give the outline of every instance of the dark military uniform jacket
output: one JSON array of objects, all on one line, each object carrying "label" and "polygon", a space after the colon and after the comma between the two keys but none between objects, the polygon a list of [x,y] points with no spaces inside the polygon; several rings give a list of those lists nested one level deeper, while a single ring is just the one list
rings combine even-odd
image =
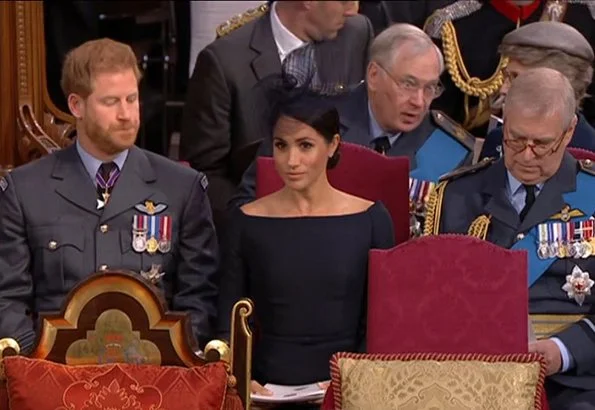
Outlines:
[{"label": "dark military uniform jacket", "polygon": [[[559,171],[545,183],[525,219],[521,222],[518,213],[509,201],[507,171],[502,160],[487,159],[473,166],[460,169],[444,177],[434,194],[435,206],[429,206],[425,228],[425,234],[450,233],[467,234],[472,223],[482,215],[490,217],[485,239],[504,248],[510,248],[518,241],[531,234],[533,228],[542,223],[554,221],[560,222],[560,215],[566,204],[563,195],[576,191],[579,172],[586,178],[587,190],[595,190],[595,175],[591,161],[578,162],[566,152]],[[555,260],[543,274],[529,289],[529,310],[531,314],[585,315],[582,319],[554,335],[562,341],[571,354],[574,365],[569,371],[550,377],[565,386],[586,389],[595,389],[595,286],[592,295],[587,295],[581,307],[563,288],[567,277],[576,265],[583,271],[590,272],[591,279],[595,279],[595,255],[584,259],[564,258]],[[576,215],[576,210],[571,210],[570,215]],[[573,216],[570,221],[577,220]]]},{"label": "dark military uniform jacket", "polygon": [[[164,275],[158,283],[171,310],[189,312],[194,335],[203,343],[211,336],[211,324],[215,316],[216,288],[213,281],[217,268],[217,242],[206,192],[206,177],[190,168],[135,147],[131,148],[106,207],[98,210],[96,189],[74,145],[16,169],[0,181],[0,338],[15,338],[26,352],[35,342],[38,312],[59,311],[69,290],[92,273],[107,269],[122,269],[146,273],[156,264]],[[150,203],[162,210],[157,216],[169,215],[172,229],[170,249],[164,253],[137,252],[133,247],[132,223],[134,215],[147,215],[146,206]]]}]

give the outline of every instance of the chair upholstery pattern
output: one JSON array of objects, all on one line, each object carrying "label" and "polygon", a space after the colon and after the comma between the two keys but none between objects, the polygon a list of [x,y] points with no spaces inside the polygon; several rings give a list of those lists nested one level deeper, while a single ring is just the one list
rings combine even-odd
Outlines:
[{"label": "chair upholstery pattern", "polygon": [[[20,356],[16,356],[3,359],[7,379],[11,381],[8,385],[11,408],[26,409],[79,410],[101,408],[148,410],[186,410],[190,403],[200,403],[200,409],[222,409],[225,400],[228,376],[224,363],[220,362],[189,368],[169,366],[165,367],[146,365],[115,364],[91,366],[71,366],[59,364],[44,360],[31,359]],[[37,386],[33,392],[30,386]]]},{"label": "chair upholstery pattern", "polygon": [[524,251],[512,251],[475,238],[458,235],[440,235],[415,239],[388,250],[371,250],[369,262],[368,321],[367,346],[369,353],[427,353],[434,352],[500,354],[525,353],[528,349],[528,318],[527,259]]},{"label": "chair upholstery pattern", "polygon": [[[409,160],[404,157],[388,157],[381,155],[370,149],[352,143],[341,143],[340,149],[341,157],[338,165],[333,169],[328,171],[328,178],[332,186],[347,193],[373,201],[382,201],[392,217],[396,243],[405,242],[409,237]],[[259,198],[275,192],[283,187],[283,183],[275,168],[273,159],[269,157],[257,157],[256,184],[256,197]]]},{"label": "chair upholstery pattern", "polygon": [[336,353],[331,360],[331,372],[334,397],[334,408],[345,410],[392,408],[403,410],[426,409],[433,408],[446,410],[505,409],[540,410],[545,374],[545,362],[541,355],[535,354],[497,355],[467,354],[370,354]]}]

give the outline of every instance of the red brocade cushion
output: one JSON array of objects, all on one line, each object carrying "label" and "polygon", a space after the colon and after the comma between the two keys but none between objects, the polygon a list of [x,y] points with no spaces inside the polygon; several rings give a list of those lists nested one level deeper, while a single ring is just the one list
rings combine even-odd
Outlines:
[{"label": "red brocade cushion", "polygon": [[15,356],[3,359],[7,383],[8,399],[11,409],[28,410],[77,410],[112,409],[151,410],[223,409],[228,383],[228,375],[224,363],[220,362],[192,368],[144,365],[119,364],[70,366],[43,360]]}]

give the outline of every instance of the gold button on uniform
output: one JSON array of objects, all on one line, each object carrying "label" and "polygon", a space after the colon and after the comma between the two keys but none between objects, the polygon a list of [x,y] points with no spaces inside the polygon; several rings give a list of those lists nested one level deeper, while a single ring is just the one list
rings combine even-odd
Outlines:
[{"label": "gold button on uniform", "polygon": [[108,268],[108,266],[106,265],[101,265],[99,269],[101,271],[106,271]]},{"label": "gold button on uniform", "polygon": [[52,240],[48,243],[48,248],[51,250],[55,250],[57,247],[57,242]]},{"label": "gold button on uniform", "polygon": [[100,230],[102,233],[106,233],[108,230],[108,225],[105,224],[100,226]]}]

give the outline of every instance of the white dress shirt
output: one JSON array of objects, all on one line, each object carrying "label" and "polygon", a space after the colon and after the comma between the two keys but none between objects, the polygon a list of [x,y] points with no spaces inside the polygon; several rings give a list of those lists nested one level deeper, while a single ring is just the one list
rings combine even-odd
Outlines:
[{"label": "white dress shirt", "polygon": [[276,10],[277,2],[274,2],[270,13],[271,25],[274,39],[277,46],[281,63],[293,51],[307,44],[296,36],[283,25],[278,16]]}]

